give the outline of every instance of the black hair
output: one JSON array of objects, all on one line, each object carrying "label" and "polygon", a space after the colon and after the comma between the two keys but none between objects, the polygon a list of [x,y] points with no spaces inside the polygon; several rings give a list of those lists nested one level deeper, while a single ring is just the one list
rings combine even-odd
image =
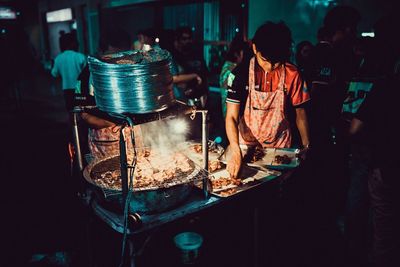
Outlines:
[{"label": "black hair", "polygon": [[292,43],[291,31],[284,22],[280,22],[276,23],[269,21],[259,27],[256,32],[252,40],[255,45],[257,50],[261,53],[261,55],[272,63],[282,62],[289,61]]},{"label": "black hair", "polygon": [[177,28],[175,31],[175,39],[177,40],[181,37],[182,37],[183,34],[187,34],[191,36],[193,35],[192,30],[191,28],[186,26],[184,26]]},{"label": "black hair", "polygon": [[373,25],[375,36],[378,39],[383,40],[389,42],[394,39],[395,39],[394,36],[397,28],[398,22],[394,15],[390,14],[382,17],[378,19],[376,23]]},{"label": "black hair", "polygon": [[[378,46],[379,46],[378,51],[381,51],[381,54],[388,54],[391,59],[390,60],[400,57],[400,43],[399,38],[396,38],[396,34],[398,30],[397,27],[399,19],[397,14],[393,13],[389,13],[379,19],[373,26],[375,35],[375,39]],[[391,11],[394,12],[396,11]]]},{"label": "black hair", "polygon": [[354,7],[348,6],[342,5],[344,6],[337,6],[328,11],[324,19],[324,25],[329,31],[333,33],[338,30],[343,30],[349,27],[355,29],[361,19],[361,15]]},{"label": "black hair", "polygon": [[131,39],[128,33],[122,29],[120,28],[116,28],[114,29],[110,29],[104,34],[102,36],[100,40],[100,46],[101,50],[106,51],[107,51],[109,46],[111,46],[120,50],[129,50],[131,45]]},{"label": "black hair", "polygon": [[76,34],[74,34],[70,32],[71,33],[66,33],[61,36],[60,39],[60,49],[62,52],[66,50],[74,50],[74,51],[78,50],[79,45],[78,42]]},{"label": "black hair", "polygon": [[155,39],[156,35],[156,31],[152,28],[146,28],[148,29],[143,29],[138,31],[137,34],[138,35],[143,35],[152,39],[153,40]]},{"label": "black hair", "polygon": [[225,59],[228,61],[234,62],[236,59],[236,54],[241,52],[240,51],[246,52],[244,51],[249,48],[247,42],[245,42],[242,35],[236,35],[230,44],[226,55],[225,54]]},{"label": "black hair", "polygon": [[325,26],[323,26],[319,28],[317,32],[317,38],[319,42],[324,41],[328,41],[332,35],[332,34],[331,30],[327,27]]},{"label": "black hair", "polygon": [[175,31],[170,29],[164,29],[160,31],[159,36],[159,46],[163,49],[170,51],[170,52],[173,51],[174,47],[174,37]]}]

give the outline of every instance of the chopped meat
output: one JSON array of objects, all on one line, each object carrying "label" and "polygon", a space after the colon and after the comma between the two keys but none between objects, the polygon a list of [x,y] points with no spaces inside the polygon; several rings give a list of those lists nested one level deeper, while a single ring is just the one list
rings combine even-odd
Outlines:
[{"label": "chopped meat", "polygon": [[292,158],[286,155],[279,155],[275,156],[274,162],[277,164],[290,164],[292,160]]},{"label": "chopped meat", "polygon": [[220,189],[229,186],[237,186],[241,184],[241,179],[238,179],[226,177],[221,177],[217,179],[212,179],[211,181],[213,189]]},{"label": "chopped meat", "polygon": [[[159,186],[177,179],[184,179],[194,171],[194,163],[181,153],[176,153],[168,155],[164,155],[147,149],[138,153],[134,175],[134,188],[154,186]],[[120,190],[122,187],[120,168],[117,169],[104,171],[100,173],[91,173],[94,182],[101,187],[109,189]]]}]

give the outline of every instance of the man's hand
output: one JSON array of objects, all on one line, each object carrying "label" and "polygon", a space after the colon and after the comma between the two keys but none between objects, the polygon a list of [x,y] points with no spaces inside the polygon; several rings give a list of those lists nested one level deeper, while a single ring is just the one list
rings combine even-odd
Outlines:
[{"label": "man's hand", "polygon": [[305,146],[300,150],[299,155],[300,160],[305,161],[307,157],[307,155],[310,150],[310,145],[307,145]]},{"label": "man's hand", "polygon": [[227,166],[227,170],[229,173],[231,178],[237,178],[238,174],[239,173],[242,161],[242,156],[241,151],[239,146],[233,146],[235,147],[230,147],[230,150],[231,154],[229,160],[228,158]]},{"label": "man's hand", "polygon": [[198,85],[202,84],[202,78],[198,75],[196,74],[195,80],[196,79]]}]

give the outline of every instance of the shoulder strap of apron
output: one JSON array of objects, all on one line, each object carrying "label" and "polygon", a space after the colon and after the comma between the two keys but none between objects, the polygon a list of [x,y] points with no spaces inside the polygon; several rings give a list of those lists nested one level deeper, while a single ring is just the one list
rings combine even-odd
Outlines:
[{"label": "shoulder strap of apron", "polygon": [[251,103],[252,95],[251,95],[253,91],[255,88],[255,57],[252,57],[250,61],[249,69],[249,73],[248,90],[248,99],[249,103],[248,107],[251,108]]},{"label": "shoulder strap of apron", "polygon": [[249,71],[249,91],[250,93],[253,89],[254,91],[255,83],[255,57],[254,57],[250,60]]},{"label": "shoulder strap of apron", "polygon": [[285,64],[284,62],[281,66],[280,75],[279,87],[278,88],[279,90],[283,90],[285,93],[286,94],[287,92],[285,84],[286,76],[286,71]]}]

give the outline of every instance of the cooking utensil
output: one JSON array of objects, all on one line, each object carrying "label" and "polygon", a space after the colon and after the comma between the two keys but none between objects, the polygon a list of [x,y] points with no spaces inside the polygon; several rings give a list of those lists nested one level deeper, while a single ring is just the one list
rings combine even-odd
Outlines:
[{"label": "cooking utensil", "polygon": [[[179,176],[168,182],[156,185],[152,185],[144,187],[139,187],[133,188],[132,198],[129,205],[131,212],[136,212],[148,214],[162,212],[177,205],[186,199],[192,191],[193,187],[193,181],[203,178],[200,174],[200,168],[195,166],[195,165],[192,161],[193,170],[190,174]],[[86,180],[97,189],[97,191],[104,201],[122,205],[122,190],[118,190],[102,187],[94,181],[94,176],[102,172],[118,170],[120,167],[120,159],[118,155],[92,161],[84,170],[83,175]]]}]

